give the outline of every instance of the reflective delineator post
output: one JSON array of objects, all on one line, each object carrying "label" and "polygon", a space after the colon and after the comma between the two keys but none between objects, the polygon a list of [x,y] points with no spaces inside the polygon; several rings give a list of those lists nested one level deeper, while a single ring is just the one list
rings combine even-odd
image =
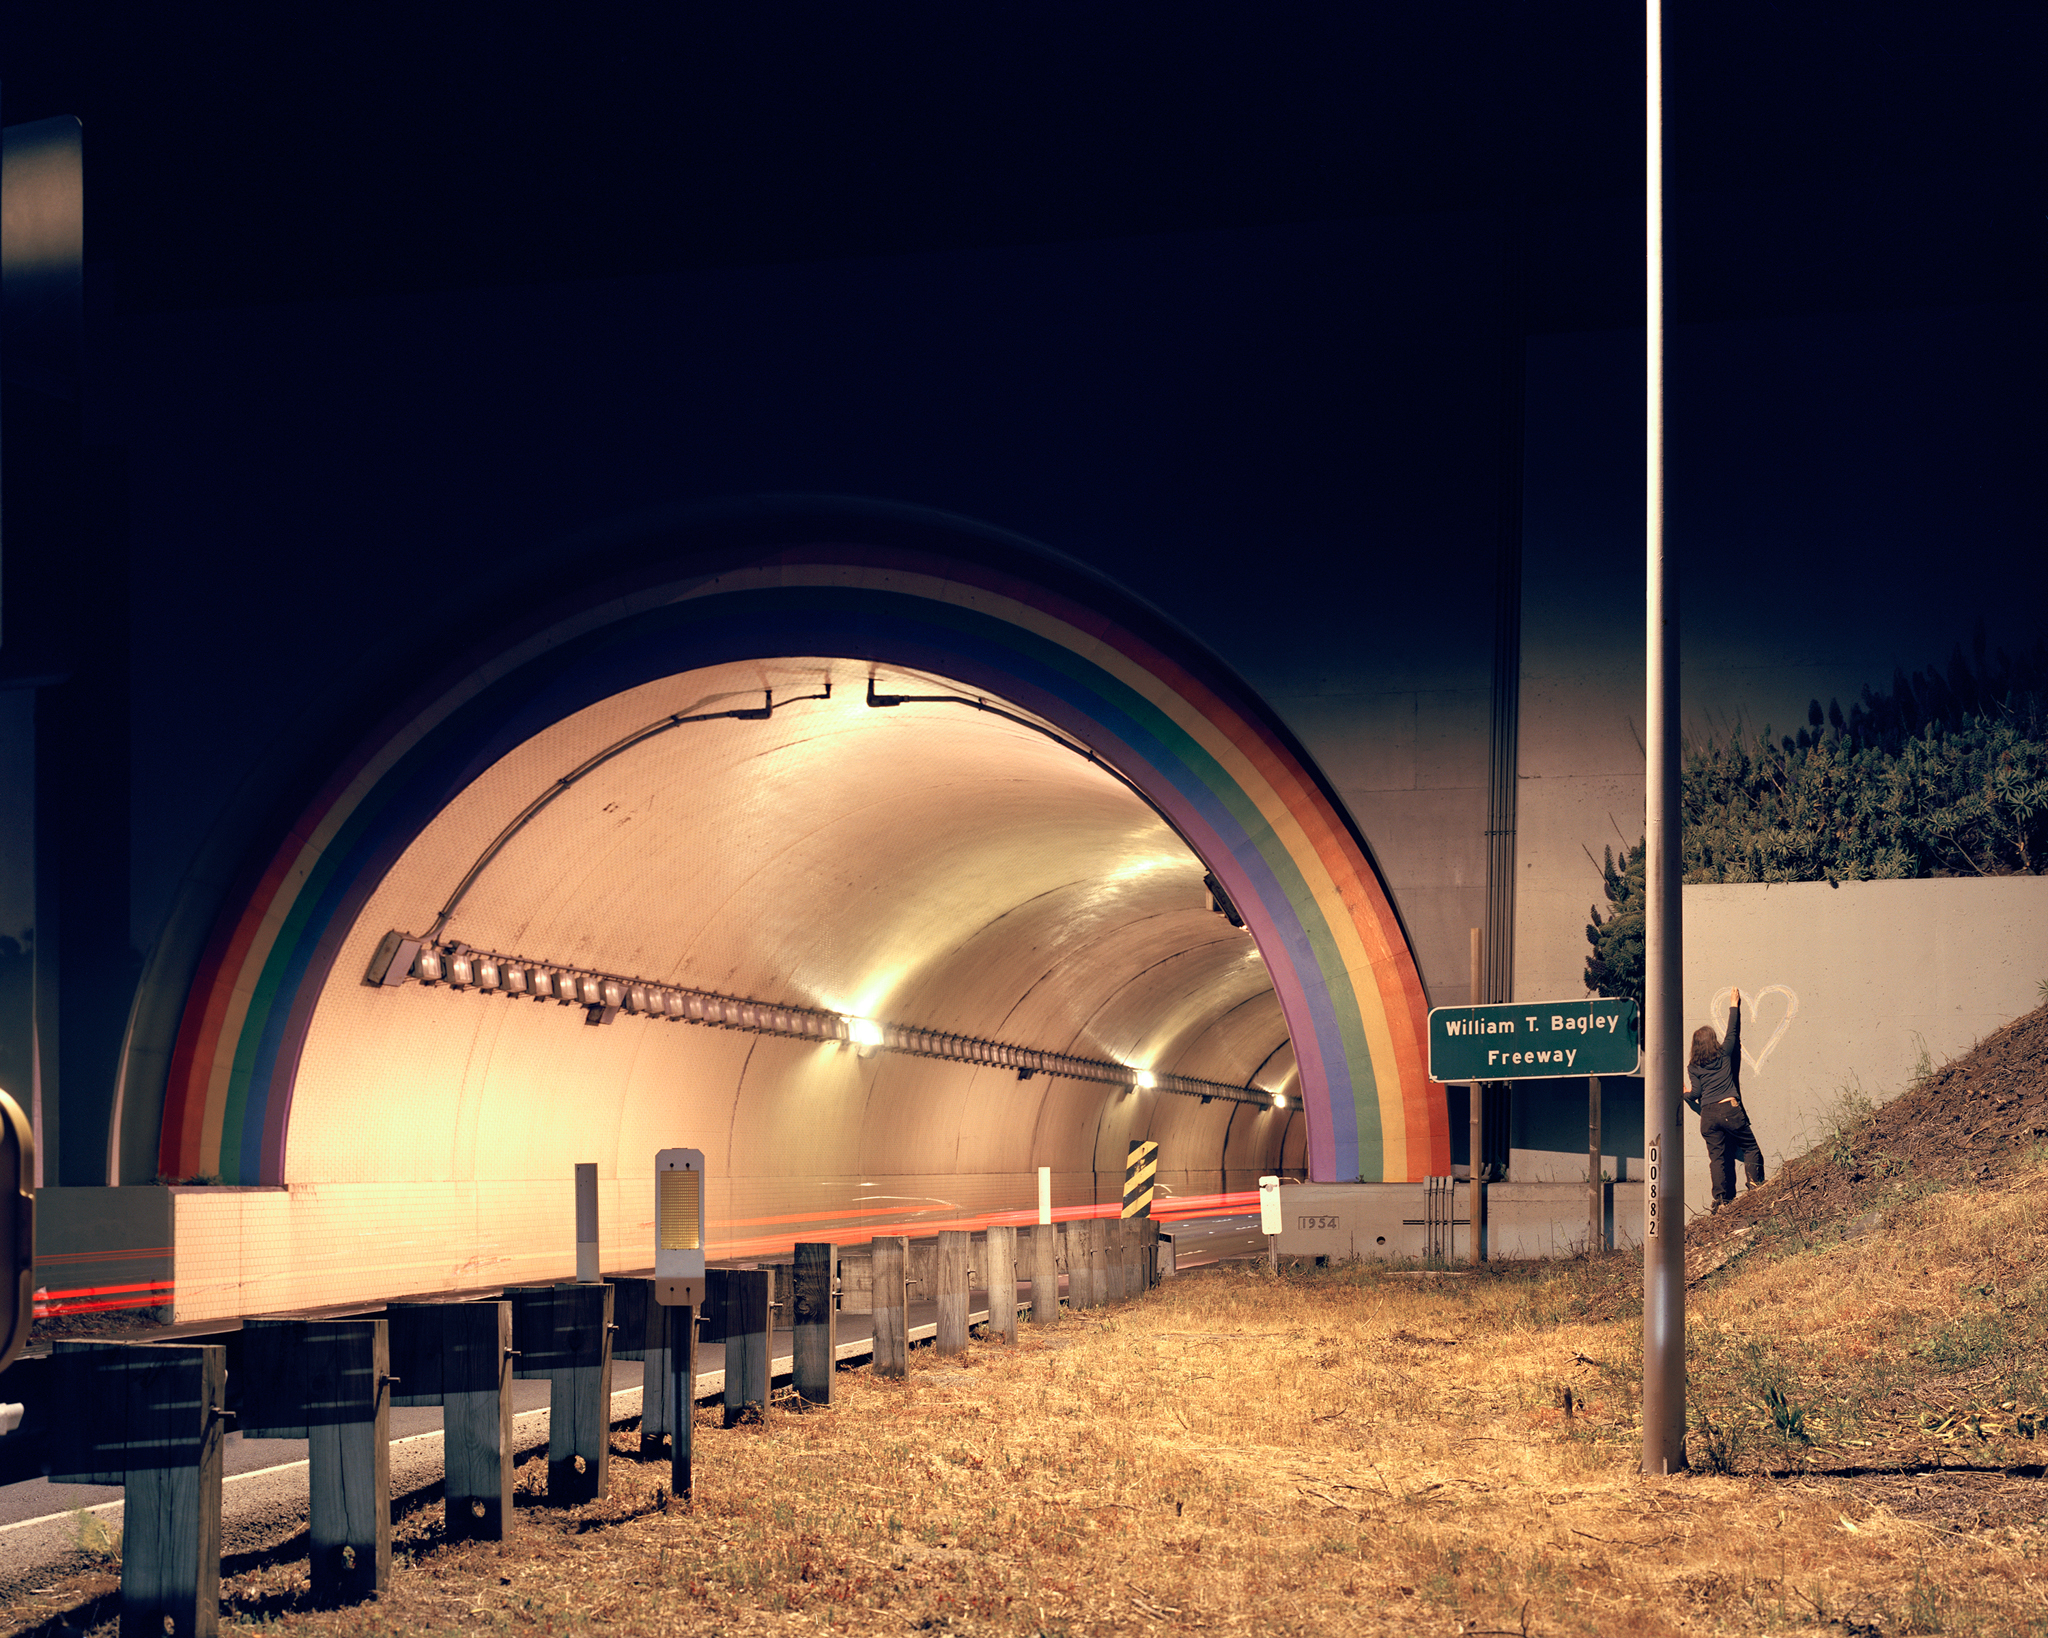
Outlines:
[{"label": "reflective delineator post", "polygon": [[1665,548],[1663,491],[1663,288],[1661,0],[1647,0],[1646,322],[1647,491],[1645,956],[1644,981],[1644,1112],[1645,1158],[1643,1473],[1661,1474],[1685,1469],[1685,1366],[1683,1141],[1679,1118],[1683,1065],[1681,882],[1682,819],[1679,754],[1679,617],[1676,569]]},{"label": "reflective delineator post", "polygon": [[599,1256],[597,1168],[594,1163],[577,1163],[574,1168],[576,1232],[576,1282],[595,1283],[600,1279]]}]

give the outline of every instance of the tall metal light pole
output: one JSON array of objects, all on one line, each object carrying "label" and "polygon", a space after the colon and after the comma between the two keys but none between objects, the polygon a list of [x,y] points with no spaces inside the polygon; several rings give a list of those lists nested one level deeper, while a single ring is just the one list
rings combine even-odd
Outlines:
[{"label": "tall metal light pole", "polygon": [[1663,281],[1661,0],[1647,0],[1647,319],[1647,338],[1646,913],[1644,1020],[1644,1125],[1647,1165],[1644,1253],[1643,1473],[1662,1474],[1685,1468],[1685,1403],[1683,1138],[1679,1118],[1683,1063],[1680,770],[1678,752],[1679,702],[1678,585],[1665,543],[1663,492]]}]

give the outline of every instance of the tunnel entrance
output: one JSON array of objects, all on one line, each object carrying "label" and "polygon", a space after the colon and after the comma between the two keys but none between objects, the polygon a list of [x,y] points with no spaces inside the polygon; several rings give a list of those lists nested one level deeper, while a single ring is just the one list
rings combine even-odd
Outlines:
[{"label": "tunnel entrance", "polygon": [[[158,1172],[281,1191],[180,1202],[179,1246],[211,1211],[221,1238],[263,1247],[296,1303],[545,1275],[559,1258],[566,1166],[594,1158],[607,1181],[606,1241],[645,1239],[654,1149],[685,1142],[708,1155],[717,1246],[730,1255],[1030,1206],[1034,1168],[1051,1165],[1063,1205],[1115,1196],[1129,1137],[1157,1137],[1166,1184],[1190,1195],[1245,1188],[1270,1168],[1376,1180],[1449,1170],[1443,1096],[1421,1074],[1422,995],[1404,934],[1357,834],[1278,722],[1188,641],[1094,585],[1091,604],[955,556],[790,547],[714,574],[658,571],[630,596],[580,600],[447,664],[366,738],[222,911],[183,1008],[163,1092]],[[392,932],[534,969],[615,981],[616,1011],[507,999],[505,986],[365,982]],[[769,1024],[688,1022],[688,997],[769,1009]],[[808,1032],[811,1024],[884,1031],[878,1050]],[[686,1012],[649,1016],[634,986]]]},{"label": "tunnel entrance", "polygon": [[[1030,1206],[1044,1164],[1061,1207],[1117,1197],[1128,1138],[1157,1137],[1175,1195],[1214,1197],[1283,1162],[1290,1113],[1265,1094],[1292,1090],[1294,1067],[1277,998],[1251,935],[1214,908],[1204,865],[1142,799],[1054,730],[946,678],[809,657],[729,664],[658,680],[584,708],[523,744],[458,795],[400,857],[356,920],[318,1004],[299,1064],[284,1182],[312,1186],[411,1178],[440,1198],[561,1173],[565,1159],[598,1161],[619,1247],[650,1237],[652,1154],[680,1143],[706,1150],[714,1255],[769,1255],[797,1238],[929,1230]],[[386,930],[429,935],[447,952],[439,982],[363,983]],[[510,995],[504,978],[538,972],[597,986],[593,1004]],[[517,1259],[512,1222],[484,1235],[475,1255]]]}]

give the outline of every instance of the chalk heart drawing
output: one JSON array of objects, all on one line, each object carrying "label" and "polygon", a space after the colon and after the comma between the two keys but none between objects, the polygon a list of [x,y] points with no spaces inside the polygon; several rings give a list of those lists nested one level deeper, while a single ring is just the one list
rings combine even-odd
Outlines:
[{"label": "chalk heart drawing", "polygon": [[[1753,1053],[1746,1044],[1741,1055],[1751,1069],[1760,1074],[1764,1064],[1784,1036],[1799,1007],[1799,998],[1789,986],[1773,984],[1744,994],[1745,1035],[1750,1041],[1756,1039],[1759,1012],[1765,999],[1775,995],[1784,997],[1784,1011],[1761,1051]],[[1711,1017],[1717,1022],[1724,1017],[1732,994],[1731,987],[1723,987],[1714,994],[1709,1009]]]}]

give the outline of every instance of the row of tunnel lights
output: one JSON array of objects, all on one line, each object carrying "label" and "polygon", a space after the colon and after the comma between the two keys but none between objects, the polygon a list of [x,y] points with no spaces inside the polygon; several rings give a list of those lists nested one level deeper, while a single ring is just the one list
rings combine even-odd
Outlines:
[{"label": "row of tunnel lights", "polygon": [[445,949],[395,935],[384,972],[373,971],[367,981],[384,987],[411,977],[422,984],[583,1006],[589,1024],[611,1023],[620,1013],[820,1041],[851,1043],[863,1057],[878,1049],[1014,1070],[1021,1080],[1040,1073],[1210,1099],[1220,1097],[1285,1110],[1287,1096],[1244,1087],[942,1032],[897,1026],[822,1010],[789,1007],[543,965],[456,948]]}]

